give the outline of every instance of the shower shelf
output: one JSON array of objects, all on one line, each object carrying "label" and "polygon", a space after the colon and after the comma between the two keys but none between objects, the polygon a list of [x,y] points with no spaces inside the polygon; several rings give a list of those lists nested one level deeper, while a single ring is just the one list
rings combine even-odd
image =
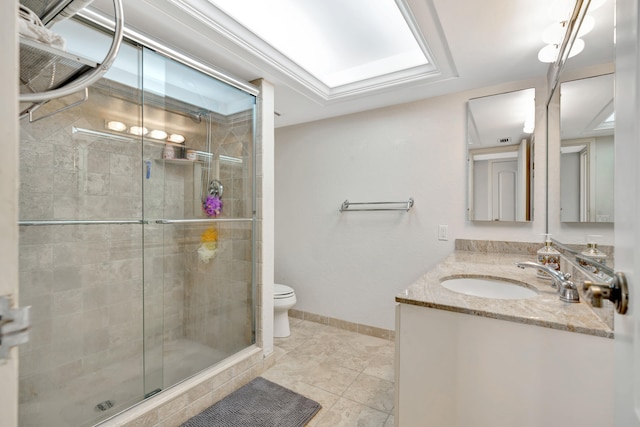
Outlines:
[{"label": "shower shelf", "polygon": [[58,88],[65,85],[69,81],[82,75],[98,66],[96,62],[64,51],[30,39],[20,37],[20,71],[21,93],[40,92]]},{"label": "shower shelf", "polygon": [[203,161],[199,160],[192,160],[181,158],[177,159],[154,159],[157,161],[162,161],[166,163],[179,164],[186,164],[184,165],[191,164],[200,163],[200,164],[204,163]]},{"label": "shower shelf", "polygon": [[[115,60],[122,42],[124,31],[124,22],[122,0],[113,0],[114,20],[113,37],[110,47],[101,63],[89,60],[20,35],[20,69],[19,102],[29,105],[20,112],[20,118],[29,117],[30,122],[34,121],[32,113],[42,105],[52,100],[66,97],[84,91],[86,99],[87,88],[103,77]],[[78,0],[21,0],[18,17],[20,23],[33,28],[31,32],[43,29],[57,20],[66,19],[76,14],[88,4]],[[71,107],[67,106],[57,110],[46,117]],[[82,102],[76,102],[72,106],[78,105]]]}]

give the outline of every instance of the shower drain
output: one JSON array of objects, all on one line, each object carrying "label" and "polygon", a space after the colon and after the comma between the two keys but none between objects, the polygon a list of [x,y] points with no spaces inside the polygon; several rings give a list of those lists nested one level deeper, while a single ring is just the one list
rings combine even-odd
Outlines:
[{"label": "shower drain", "polygon": [[107,400],[97,404],[95,408],[98,411],[105,411],[113,407],[116,404],[111,400]]}]

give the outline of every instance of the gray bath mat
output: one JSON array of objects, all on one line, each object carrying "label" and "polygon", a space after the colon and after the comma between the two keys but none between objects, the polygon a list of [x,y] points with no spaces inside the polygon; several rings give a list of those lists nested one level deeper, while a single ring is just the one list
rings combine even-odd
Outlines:
[{"label": "gray bath mat", "polygon": [[321,409],[321,404],[261,377],[257,377],[252,381],[184,423],[181,427],[265,427],[269,426],[288,427],[302,427]]}]

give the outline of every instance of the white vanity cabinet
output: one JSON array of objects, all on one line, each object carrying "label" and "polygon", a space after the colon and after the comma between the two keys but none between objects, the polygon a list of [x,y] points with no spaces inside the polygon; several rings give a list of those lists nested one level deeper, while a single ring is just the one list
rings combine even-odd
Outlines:
[{"label": "white vanity cabinet", "polygon": [[607,427],[614,424],[613,403],[613,339],[462,313],[402,303],[396,305],[396,388],[395,425],[401,427]]}]

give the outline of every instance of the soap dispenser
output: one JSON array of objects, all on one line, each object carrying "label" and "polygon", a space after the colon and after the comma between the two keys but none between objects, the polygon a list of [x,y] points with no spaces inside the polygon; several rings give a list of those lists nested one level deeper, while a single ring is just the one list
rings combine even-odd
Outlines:
[{"label": "soap dispenser", "polygon": [[[538,264],[545,265],[555,270],[560,271],[560,254],[553,246],[550,234],[544,234],[545,238],[545,246],[538,250],[537,252]],[[542,279],[551,280],[551,276],[547,273],[541,270],[537,270],[537,276]]]},{"label": "soap dispenser", "polygon": [[600,272],[599,265],[605,266],[607,257],[605,253],[598,249],[597,244],[597,238],[602,236],[596,235],[587,235],[587,247],[580,254],[581,256],[589,258],[589,261],[582,258],[575,258],[581,267],[595,274]]}]

